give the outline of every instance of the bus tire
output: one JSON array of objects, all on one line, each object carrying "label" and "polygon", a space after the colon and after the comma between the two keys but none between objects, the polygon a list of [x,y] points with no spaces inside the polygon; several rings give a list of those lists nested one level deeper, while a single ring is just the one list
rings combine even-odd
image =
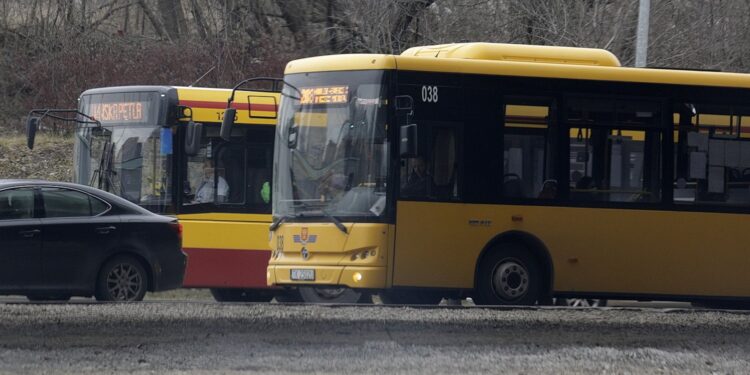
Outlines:
[{"label": "bus tire", "polygon": [[411,290],[392,290],[385,290],[380,292],[379,296],[383,304],[412,305],[436,305],[440,303],[443,297],[441,293],[433,291]]},{"label": "bus tire", "polygon": [[482,305],[534,305],[541,297],[542,281],[541,268],[533,255],[521,245],[516,243],[503,243],[484,256],[478,268],[475,303]]},{"label": "bus tire", "polygon": [[148,276],[144,267],[139,261],[131,256],[125,255],[119,255],[106,262],[99,272],[96,285],[95,298],[99,301],[117,301],[126,302],[141,301],[144,297],[148,288]]},{"label": "bus tire", "polygon": [[277,303],[299,303],[303,302],[302,298],[297,288],[291,288],[287,287],[280,291],[275,294],[274,298]]},{"label": "bus tire", "polygon": [[253,289],[227,288],[212,288],[210,290],[212,295],[217,302],[270,302],[274,296],[272,291],[260,289],[259,290]]},{"label": "bus tire", "polygon": [[319,304],[321,303],[342,304],[364,303],[371,302],[369,295],[347,287],[339,286],[322,286],[318,287],[299,287],[298,290],[303,302]]}]

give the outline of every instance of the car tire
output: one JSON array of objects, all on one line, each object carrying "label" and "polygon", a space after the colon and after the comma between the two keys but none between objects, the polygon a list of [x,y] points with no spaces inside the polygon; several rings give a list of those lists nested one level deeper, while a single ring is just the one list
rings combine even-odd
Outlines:
[{"label": "car tire", "polygon": [[517,243],[506,243],[500,245],[482,258],[478,269],[475,302],[481,305],[534,305],[541,297],[542,285],[541,268],[536,260],[526,248]]},{"label": "car tire", "polygon": [[256,289],[221,288],[212,288],[210,291],[215,300],[219,302],[270,302],[274,296],[272,291],[268,290]]},{"label": "car tire", "polygon": [[30,294],[26,296],[29,301],[36,302],[48,301],[63,302],[69,301],[71,299],[71,295],[61,294]]},{"label": "car tire", "polygon": [[323,304],[327,303],[336,304],[371,303],[371,299],[369,294],[363,293],[347,287],[326,287],[300,287],[298,288],[300,296],[303,302],[308,303]]},{"label": "car tire", "polygon": [[427,305],[438,305],[441,301],[443,297],[442,293],[433,291],[407,290],[384,290],[379,293],[379,296],[383,304]]},{"label": "car tire", "polygon": [[97,280],[95,296],[98,301],[115,301],[124,302],[141,301],[144,297],[148,288],[148,277],[144,267],[138,260],[130,256],[121,255],[113,258],[106,262],[100,270]]}]

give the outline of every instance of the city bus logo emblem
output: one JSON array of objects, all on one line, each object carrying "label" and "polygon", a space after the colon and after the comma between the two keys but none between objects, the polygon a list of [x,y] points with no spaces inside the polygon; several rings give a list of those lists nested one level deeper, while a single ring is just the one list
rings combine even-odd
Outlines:
[{"label": "city bus logo emblem", "polygon": [[317,235],[311,234],[309,234],[308,229],[307,227],[303,227],[299,235],[293,235],[293,242],[296,243],[302,244],[304,246],[308,244],[309,243],[316,243],[317,239]]}]

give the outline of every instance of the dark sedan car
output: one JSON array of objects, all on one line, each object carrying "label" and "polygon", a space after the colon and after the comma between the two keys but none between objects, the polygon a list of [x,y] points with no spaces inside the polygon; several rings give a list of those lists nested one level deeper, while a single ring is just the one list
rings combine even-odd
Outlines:
[{"label": "dark sedan car", "polygon": [[25,295],[31,300],[66,300],[73,296],[95,296],[98,301],[137,301],[142,299],[147,291],[159,291],[181,287],[186,263],[186,256],[181,249],[181,226],[176,219],[155,214],[112,194],[78,184],[32,180],[0,180],[0,295],[17,294]]}]

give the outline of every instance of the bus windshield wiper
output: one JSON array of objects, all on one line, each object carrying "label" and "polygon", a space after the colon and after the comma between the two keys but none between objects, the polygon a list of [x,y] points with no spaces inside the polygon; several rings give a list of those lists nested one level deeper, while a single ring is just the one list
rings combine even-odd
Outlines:
[{"label": "bus windshield wiper", "polygon": [[348,231],[345,225],[338,219],[334,216],[324,210],[321,210],[321,213],[326,217],[330,219],[335,225],[335,226],[345,234],[348,234]]},{"label": "bus windshield wiper", "polygon": [[284,222],[288,219],[294,217],[290,215],[283,215],[281,216],[273,219],[273,220],[269,228],[270,232],[275,232],[278,227]]}]

